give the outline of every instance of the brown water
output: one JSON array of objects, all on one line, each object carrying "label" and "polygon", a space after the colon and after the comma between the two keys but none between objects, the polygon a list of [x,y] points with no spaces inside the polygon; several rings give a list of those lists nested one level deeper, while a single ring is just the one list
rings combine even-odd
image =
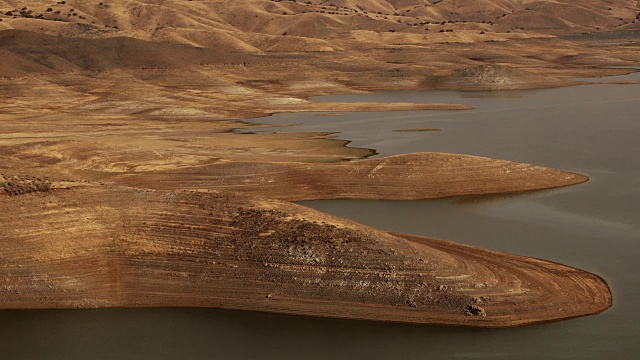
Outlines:
[{"label": "brown water", "polygon": [[[639,353],[640,317],[635,301],[640,298],[640,114],[640,85],[592,85],[570,88],[492,93],[436,92],[390,92],[364,96],[326,97],[321,100],[446,102],[472,104],[476,110],[455,112],[435,111],[388,113],[352,113],[331,117],[308,114],[283,114],[262,119],[258,122],[302,124],[276,131],[338,131],[340,138],[355,140],[351,145],[374,148],[383,155],[420,151],[440,151],[473,154],[550,166],[590,175],[592,181],[576,186],[515,196],[443,199],[426,201],[316,201],[303,204],[381,228],[435,237],[513,253],[543,258],[593,271],[607,280],[614,294],[614,308],[596,316],[513,329],[482,330],[335,320],[207,309],[166,309],[71,311],[12,311],[0,313],[0,359],[399,359],[632,359]],[[440,132],[393,132],[410,128],[441,128]]]}]

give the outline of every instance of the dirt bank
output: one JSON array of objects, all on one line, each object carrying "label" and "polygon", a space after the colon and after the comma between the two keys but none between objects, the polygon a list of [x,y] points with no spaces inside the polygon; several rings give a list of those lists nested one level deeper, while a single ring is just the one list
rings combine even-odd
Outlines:
[{"label": "dirt bank", "polygon": [[498,253],[432,239],[383,232],[290,203],[223,192],[206,193],[135,190],[109,186],[95,186],[0,197],[2,262],[0,266],[0,309],[129,307],[214,307],[345,318],[488,327],[520,325],[599,313],[611,305],[611,294],[602,279],[586,272],[545,261]]},{"label": "dirt bank", "polygon": [[441,153],[415,153],[346,163],[324,164],[236,162],[222,162],[207,166],[168,171],[153,171],[132,176],[127,174],[110,179],[117,183],[138,188],[176,190],[223,190],[240,192],[250,195],[259,195],[282,200],[294,201],[324,199],[379,199],[412,200],[465,195],[490,194],[537,190],[578,184],[589,180],[586,176],[533,165],[466,155]]}]

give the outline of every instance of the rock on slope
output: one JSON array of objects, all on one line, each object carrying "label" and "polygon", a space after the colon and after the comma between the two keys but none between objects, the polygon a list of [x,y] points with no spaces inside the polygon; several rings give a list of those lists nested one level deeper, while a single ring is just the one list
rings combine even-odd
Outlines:
[{"label": "rock on slope", "polygon": [[518,89],[541,88],[571,85],[571,81],[562,80],[549,76],[539,74],[535,74],[519,69],[512,67],[496,65],[479,65],[465,67],[452,71],[449,75],[439,76],[433,76],[426,81],[427,85],[437,89],[448,90],[503,90]]}]

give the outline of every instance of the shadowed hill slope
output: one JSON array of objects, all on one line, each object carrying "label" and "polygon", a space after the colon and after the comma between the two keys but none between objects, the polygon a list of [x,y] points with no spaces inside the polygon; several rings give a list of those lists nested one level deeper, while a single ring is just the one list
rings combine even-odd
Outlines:
[{"label": "shadowed hill slope", "polygon": [[257,60],[248,55],[232,54],[228,48],[221,47],[213,48],[198,48],[188,45],[150,42],[131,38],[121,37],[98,39],[83,39],[54,36],[17,30],[0,31],[0,58],[5,65],[0,70],[0,76],[15,76],[32,72],[66,72],[80,70],[103,70],[123,68],[183,68],[191,65],[208,64],[242,64],[248,62],[256,62]]}]

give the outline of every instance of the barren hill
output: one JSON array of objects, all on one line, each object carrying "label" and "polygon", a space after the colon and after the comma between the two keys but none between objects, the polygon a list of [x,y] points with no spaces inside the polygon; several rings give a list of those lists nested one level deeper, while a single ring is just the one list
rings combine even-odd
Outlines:
[{"label": "barren hill", "polygon": [[[35,72],[113,69],[117,68],[154,67],[170,69],[202,65],[234,64],[252,62],[236,54],[304,54],[310,57],[299,61],[322,69],[307,69],[306,77],[342,79],[349,78],[347,86],[362,86],[358,77],[378,82],[370,88],[429,85],[423,80],[429,76],[446,74],[453,68],[497,61],[500,65],[526,67],[525,71],[536,73],[546,72],[545,77],[530,77],[531,87],[557,86],[564,84],[551,77],[567,77],[585,75],[577,72],[550,74],[549,68],[565,65],[567,59],[588,58],[579,64],[604,65],[621,65],[638,60],[636,49],[590,48],[560,40],[550,35],[595,32],[627,33],[637,27],[640,7],[636,1],[624,0],[608,1],[590,0],[577,3],[569,1],[508,1],[504,0],[444,1],[286,1],[264,0],[225,1],[131,0],[91,1],[44,1],[2,0],[0,6],[0,30],[23,30],[1,34],[0,57],[5,65],[0,76],[13,77]],[[474,54],[488,50],[495,54],[495,61]],[[327,67],[339,73],[321,74]],[[250,77],[261,76],[253,70]],[[330,59],[331,53],[340,54]]]},{"label": "barren hill", "polygon": [[443,29],[484,31],[488,33],[516,32],[525,30],[551,32],[611,31],[621,29],[637,22],[640,9],[637,1],[627,0],[606,1],[590,0],[577,3],[573,1],[474,0],[470,1],[447,0],[437,1],[412,0],[398,1],[383,0],[289,1],[258,0],[228,1],[157,1],[152,0],[68,1],[55,3],[44,1],[0,0],[0,16],[3,20],[0,29],[12,28],[73,36],[105,37],[124,36],[147,40],[180,42],[207,47],[217,44],[224,44],[239,51],[266,50],[262,42],[272,36],[296,36],[307,39],[307,46],[329,49],[332,45],[317,41],[335,33],[347,33],[354,30],[396,31],[414,33],[437,33]]}]

